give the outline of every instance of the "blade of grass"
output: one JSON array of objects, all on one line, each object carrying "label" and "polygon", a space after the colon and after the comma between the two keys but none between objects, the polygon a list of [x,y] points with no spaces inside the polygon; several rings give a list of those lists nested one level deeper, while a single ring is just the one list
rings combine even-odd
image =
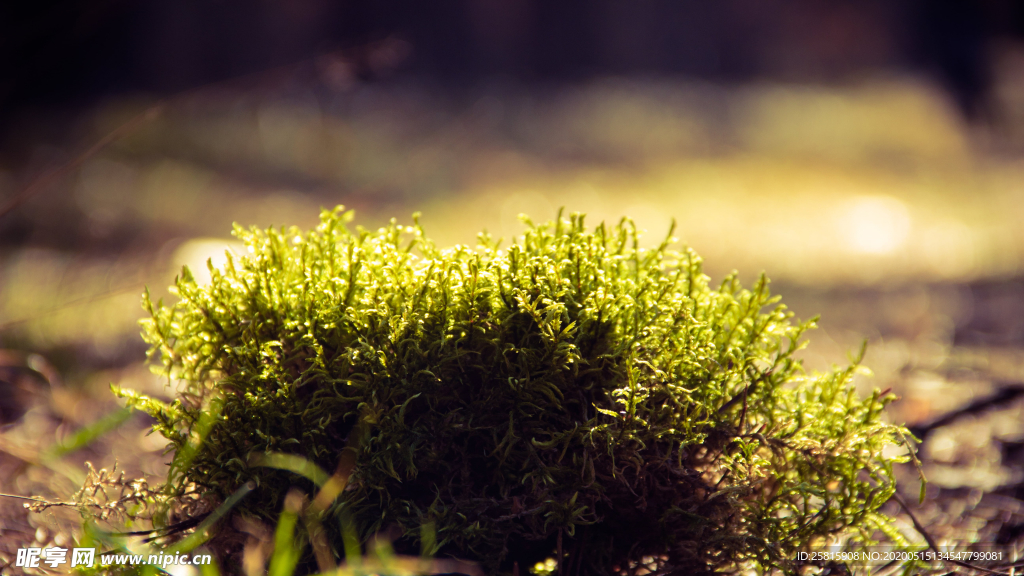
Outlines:
[{"label": "blade of grass", "polygon": [[318,487],[322,488],[328,481],[330,477],[323,469],[306,459],[298,455],[281,453],[257,453],[252,456],[249,462],[250,466],[275,468],[290,471],[300,475],[310,480]]},{"label": "blade of grass", "polygon": [[299,514],[303,506],[303,498],[299,492],[293,490],[286,496],[284,508],[277,525],[274,540],[274,551],[270,561],[268,576],[292,576],[299,559],[302,549],[295,537],[295,529]]},{"label": "blade of grass", "polygon": [[104,416],[92,424],[79,429],[64,440],[46,450],[43,455],[44,460],[55,460],[87,446],[104,434],[115,429],[125,422],[133,413],[133,409],[125,407]]}]

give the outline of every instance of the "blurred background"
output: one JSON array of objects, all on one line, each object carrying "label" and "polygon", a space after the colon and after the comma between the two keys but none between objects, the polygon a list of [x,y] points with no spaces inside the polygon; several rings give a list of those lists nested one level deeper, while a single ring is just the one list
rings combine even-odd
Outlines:
[{"label": "blurred background", "polygon": [[[586,213],[591,225],[630,216],[658,242],[676,219],[676,235],[702,255],[714,281],[735,268],[747,282],[765,270],[784,301],[802,318],[822,315],[804,359],[811,370],[843,362],[864,338],[870,342],[863,388],[891,388],[900,396],[888,416],[920,433],[930,498],[917,510],[943,539],[1018,542],[1024,532],[1024,428],[1020,398],[1024,384],[1024,6],[1011,0],[759,0],[439,0],[434,2],[349,0],[50,0],[0,5],[0,451],[0,493],[65,498],[81,484],[85,460],[158,479],[164,474],[163,442],[146,434],[147,420],[124,414],[107,389],[112,382],[168,399],[174,390],[149,374],[137,324],[143,287],[161,296],[184,264],[199,272],[232,248],[231,225],[315,225],[320,208],[343,204],[357,211],[356,223],[370,228],[421,210],[426,231],[440,244],[472,244],[481,228],[510,241],[522,231],[517,215],[552,219],[559,207]],[[0,498],[0,559],[13,548],[68,537],[76,524],[58,514],[27,515],[18,501]],[[916,497],[915,472],[905,470],[907,493]]]}]

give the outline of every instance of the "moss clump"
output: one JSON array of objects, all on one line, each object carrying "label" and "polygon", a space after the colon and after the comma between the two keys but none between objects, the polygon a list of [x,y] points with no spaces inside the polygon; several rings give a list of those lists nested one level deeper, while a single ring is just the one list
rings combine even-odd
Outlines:
[{"label": "moss clump", "polygon": [[811,322],[793,324],[763,277],[748,291],[732,275],[712,289],[694,252],[670,250],[671,238],[655,249],[641,249],[632,223],[586,230],[582,215],[528,227],[520,242],[502,250],[483,233],[477,247],[436,248],[417,225],[350,232],[340,208],[324,212],[316,230],[235,228],[250,254],[212,271],[212,283],[200,287],[186,269],[177,283],[177,303],[145,303],[152,317],[144,322],[144,334],[168,377],[184,382],[181,399],[168,406],[135,397],[135,403],[149,410],[177,453],[168,482],[181,494],[190,483],[222,501],[249,480],[259,487],[234,510],[274,522],[290,487],[314,488],[296,473],[255,465],[264,453],[287,453],[335,471],[347,445],[357,452],[347,487],[318,515],[336,560],[344,558],[342,525],[352,526],[364,542],[380,531],[392,534],[397,550],[419,552],[421,526],[436,526],[433,554],[479,560],[489,574],[509,574],[550,556],[560,558],[566,574],[632,574],[655,564],[668,575],[735,570],[747,565],[787,569],[793,553],[820,537],[853,532],[865,538],[889,525],[876,511],[894,491],[891,464],[881,449],[896,442],[900,430],[878,420],[888,397],[858,398],[849,383],[855,367],[808,377],[793,356]]}]

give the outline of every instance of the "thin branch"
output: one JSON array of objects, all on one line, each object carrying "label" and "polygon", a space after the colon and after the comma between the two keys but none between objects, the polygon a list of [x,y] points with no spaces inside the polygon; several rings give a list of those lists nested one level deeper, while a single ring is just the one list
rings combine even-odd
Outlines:
[{"label": "thin branch", "polygon": [[980,413],[988,410],[1006,407],[1009,403],[1024,394],[1024,385],[1017,383],[1002,385],[994,394],[971,403],[941,416],[929,423],[910,427],[910,431],[924,442],[927,435],[935,429],[949,425],[966,416]]},{"label": "thin branch", "polygon": [[[17,499],[27,500],[40,503],[49,504],[55,504],[43,499],[33,497],[29,497],[4,493],[0,493],[0,497],[14,498]],[[71,505],[75,503],[56,503],[55,505],[65,504],[66,505]]]},{"label": "thin branch", "polygon": [[[893,496],[910,518],[916,530],[923,536],[929,547],[937,556],[941,558],[941,554],[934,540],[928,531],[921,523],[905,501],[898,493],[894,493]],[[970,563],[956,560],[942,560],[961,567],[970,569],[997,576],[1009,576],[1009,573],[989,569],[974,565]]]},{"label": "thin branch", "polygon": [[163,103],[161,102],[150,107],[140,114],[127,121],[99,140],[84,152],[72,160],[38,178],[16,195],[0,208],[0,218],[4,217],[29,199],[45,190],[51,185],[79,167],[92,157],[111,144],[135,132],[138,128],[154,119],[160,114],[164,107]]},{"label": "thin branch", "polygon": [[5,322],[0,325],[0,330],[5,330],[17,325],[36,320],[43,317],[58,313],[67,309],[104,300],[122,295],[131,292],[142,290],[146,286],[141,283],[133,284],[95,294],[72,299],[55,306],[31,315]]}]

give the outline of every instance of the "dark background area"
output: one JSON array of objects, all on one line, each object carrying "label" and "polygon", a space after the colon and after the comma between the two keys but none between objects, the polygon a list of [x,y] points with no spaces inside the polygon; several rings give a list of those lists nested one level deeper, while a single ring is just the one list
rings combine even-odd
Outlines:
[{"label": "dark background area", "polygon": [[965,114],[981,115],[991,87],[991,44],[1024,35],[1024,4],[1010,0],[875,0],[820,2],[809,0],[640,0],[442,0],[427,3],[408,0],[181,1],[47,0],[38,2],[6,2],[0,9],[0,54],[3,60],[0,106],[7,124],[23,110],[41,107],[79,107],[113,95],[137,92],[166,95],[340,51],[349,57],[359,78],[372,81],[379,72],[372,61],[372,43],[391,37],[409,42],[411,55],[401,65],[400,74],[455,86],[501,77],[527,82],[563,82],[610,74],[674,75],[729,82],[766,78],[803,82],[838,81],[878,69],[926,72],[945,84]]}]

